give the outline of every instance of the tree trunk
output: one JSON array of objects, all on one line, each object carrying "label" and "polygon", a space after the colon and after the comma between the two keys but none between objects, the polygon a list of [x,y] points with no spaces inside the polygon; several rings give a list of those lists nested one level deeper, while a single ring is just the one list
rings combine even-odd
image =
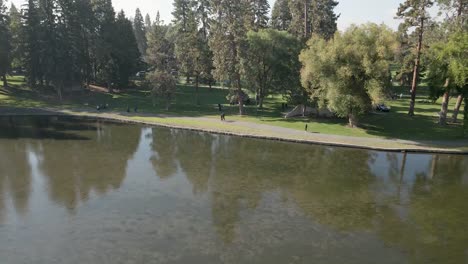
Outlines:
[{"label": "tree trunk", "polygon": [[9,87],[8,86],[7,77],[6,79],[6,74],[4,73],[2,76],[4,89],[5,88]]},{"label": "tree trunk", "polygon": [[452,120],[455,124],[458,120],[458,117],[462,103],[463,103],[463,95],[460,94],[457,99],[457,101],[456,105],[454,109],[454,112],[452,118]]},{"label": "tree trunk", "polygon": [[447,91],[446,91],[443,96],[441,111],[439,114],[439,125],[446,125],[447,121],[448,106],[450,98],[449,92]]},{"label": "tree trunk", "polygon": [[63,86],[64,85],[61,84],[57,85],[57,94],[60,102],[61,100],[62,102],[63,97],[62,94]]},{"label": "tree trunk", "polygon": [[110,81],[107,82],[108,93],[113,93],[113,91],[112,86]]},{"label": "tree trunk", "polygon": [[308,14],[308,9],[307,0],[304,0],[304,37],[307,41],[308,38],[309,30],[308,19],[309,21]]},{"label": "tree trunk", "polygon": [[195,82],[196,81],[195,85],[196,95],[196,104],[199,105],[200,105],[199,96],[199,76],[197,73],[196,78]]},{"label": "tree trunk", "polygon": [[[407,113],[411,116],[414,116],[416,101],[416,97],[418,82],[419,74],[419,70],[423,40],[424,26],[424,18],[421,18],[420,28],[419,32],[417,50],[417,57],[416,57],[414,69],[413,74],[413,78],[411,92],[411,99],[409,113]],[[424,8],[422,11],[424,12]]]},{"label": "tree trunk", "polygon": [[239,109],[239,113],[241,116],[244,115],[244,101],[243,94],[241,86],[240,74],[238,74],[237,79],[237,85],[238,95]]},{"label": "tree trunk", "polygon": [[464,136],[466,136],[468,128],[468,96],[466,95],[464,95],[464,105],[465,103],[464,110],[464,117],[463,128],[463,132]]},{"label": "tree trunk", "polygon": [[264,97],[263,89],[260,89],[259,92],[258,96],[259,98],[258,107],[261,109],[263,109]]},{"label": "tree trunk", "polygon": [[357,123],[358,124],[356,116],[352,113],[351,113],[348,115],[349,125],[352,129],[353,128],[357,127]]}]

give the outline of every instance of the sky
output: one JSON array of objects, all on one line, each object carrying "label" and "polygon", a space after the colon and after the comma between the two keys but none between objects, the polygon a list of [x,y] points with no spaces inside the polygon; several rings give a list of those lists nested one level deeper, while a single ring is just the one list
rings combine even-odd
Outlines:
[{"label": "sky", "polygon": [[[396,30],[400,21],[394,19],[398,5],[404,0],[338,0],[339,4],[336,10],[336,13],[341,15],[338,21],[338,26],[340,30],[345,30],[350,24],[360,24],[368,22],[380,23],[384,23]],[[112,0],[116,11],[124,10],[128,17],[133,17],[136,8],[139,7],[143,14],[149,13],[152,18],[156,17],[156,13],[159,9],[162,19],[169,23],[172,19],[171,13],[172,11],[172,0]],[[18,6],[21,6],[26,0],[6,0],[13,3]],[[272,8],[275,0],[269,0]]]}]

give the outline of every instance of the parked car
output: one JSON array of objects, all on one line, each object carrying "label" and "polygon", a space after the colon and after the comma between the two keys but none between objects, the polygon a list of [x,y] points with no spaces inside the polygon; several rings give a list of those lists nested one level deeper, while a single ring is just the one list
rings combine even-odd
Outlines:
[{"label": "parked car", "polygon": [[376,110],[382,112],[390,112],[390,108],[384,104],[380,104],[376,106]]},{"label": "parked car", "polygon": [[136,76],[136,77],[141,78],[145,78],[146,74],[146,72],[145,71],[141,71],[137,73]]}]

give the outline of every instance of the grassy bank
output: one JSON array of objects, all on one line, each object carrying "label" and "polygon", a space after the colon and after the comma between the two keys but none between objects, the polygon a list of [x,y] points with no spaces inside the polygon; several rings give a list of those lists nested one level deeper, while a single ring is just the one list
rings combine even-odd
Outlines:
[{"label": "grassy bank", "polygon": [[[397,100],[387,102],[392,108],[391,113],[379,113],[369,114],[360,118],[361,128],[353,129],[348,127],[345,119],[308,118],[284,119],[281,110],[281,104],[285,101],[279,96],[270,97],[266,100],[264,110],[259,110],[254,106],[247,106],[247,115],[242,117],[237,115],[238,107],[226,105],[227,90],[219,88],[213,89],[201,88],[199,93],[200,105],[196,105],[195,88],[190,86],[179,86],[170,110],[166,111],[164,102],[158,102],[154,105],[148,91],[135,90],[123,92],[118,94],[111,94],[88,91],[72,95],[66,96],[63,101],[57,100],[54,94],[49,91],[32,91],[25,86],[22,77],[14,77],[9,80],[12,87],[8,91],[0,90],[0,106],[27,108],[46,107],[53,107],[63,109],[81,109],[92,112],[98,104],[110,104],[110,111],[125,112],[129,106],[132,110],[137,105],[139,113],[165,115],[163,123],[177,124],[183,122],[199,123],[203,121],[182,120],[177,117],[198,117],[219,118],[218,103],[223,104],[228,120],[244,121],[259,124],[264,124],[304,131],[305,124],[309,125],[309,131],[316,133],[324,134],[378,138],[392,138],[410,140],[433,140],[437,141],[462,139],[462,124],[450,124],[446,126],[437,126],[437,113],[440,109],[440,103],[433,104],[418,102],[416,110],[418,114],[414,117],[408,117],[407,112],[409,105],[409,99]],[[134,119],[146,119],[151,117],[133,112]],[[456,100],[452,99],[450,105],[450,111],[452,111]],[[426,101],[427,97],[421,97],[417,101]],[[461,114],[460,119],[464,118]]]}]

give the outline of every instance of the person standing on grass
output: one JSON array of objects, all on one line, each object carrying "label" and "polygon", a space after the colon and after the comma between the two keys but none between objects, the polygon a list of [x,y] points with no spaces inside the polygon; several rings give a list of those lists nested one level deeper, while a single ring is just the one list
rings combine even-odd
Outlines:
[{"label": "person standing on grass", "polygon": [[225,113],[223,112],[221,115],[221,121],[226,121],[225,117]]}]

